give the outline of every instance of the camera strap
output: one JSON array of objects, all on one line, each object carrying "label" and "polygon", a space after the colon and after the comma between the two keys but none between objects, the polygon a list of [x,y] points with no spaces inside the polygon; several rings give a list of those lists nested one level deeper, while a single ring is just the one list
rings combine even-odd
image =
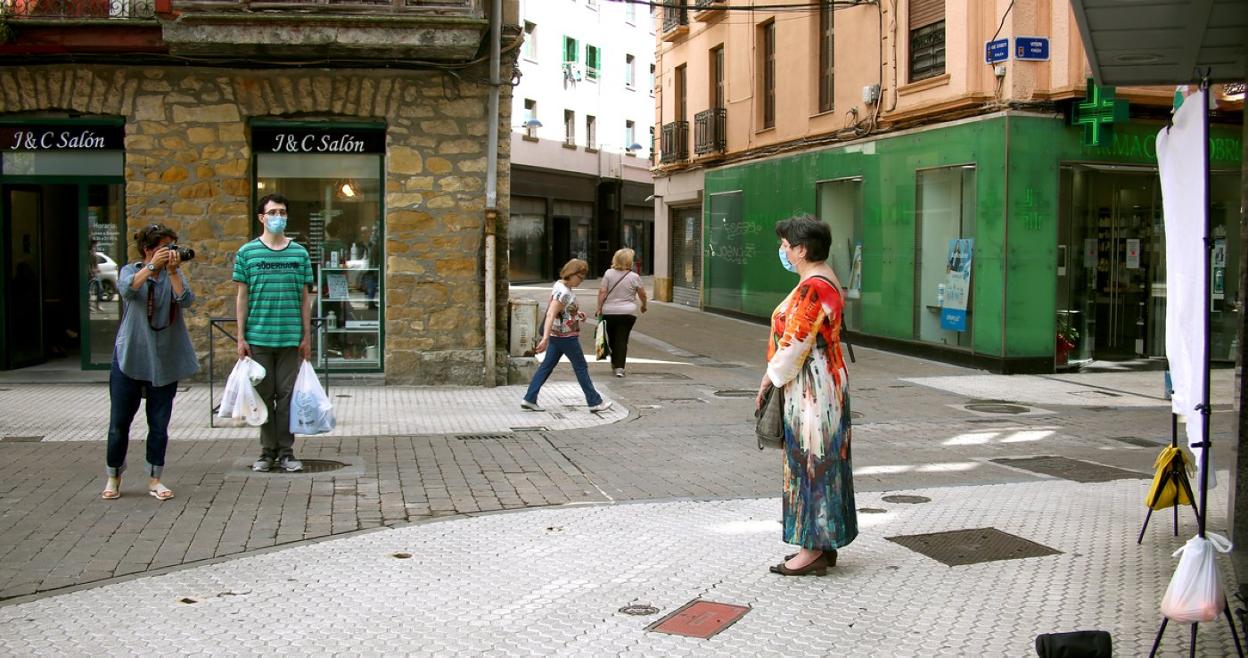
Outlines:
[{"label": "camera strap", "polygon": [[[169,319],[165,325],[161,327],[157,327],[154,322],[155,308],[155,280],[149,277],[147,289],[147,303],[146,307],[148,324],[152,330],[157,332],[162,331],[173,325],[177,317],[179,309],[179,305],[176,301],[171,299]],[[171,276],[166,270],[166,276]]]}]

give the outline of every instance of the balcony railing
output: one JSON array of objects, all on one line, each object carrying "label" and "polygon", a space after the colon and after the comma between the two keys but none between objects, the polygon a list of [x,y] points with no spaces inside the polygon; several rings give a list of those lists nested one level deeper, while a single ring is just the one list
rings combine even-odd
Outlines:
[{"label": "balcony railing", "polygon": [[713,108],[695,114],[695,154],[700,155],[725,151],[727,144],[726,115],[726,108]]},{"label": "balcony railing", "polygon": [[666,164],[688,159],[689,155],[689,121],[675,121],[663,125],[661,131],[661,141],[660,145],[661,155],[660,163]]},{"label": "balcony railing", "polygon": [[174,11],[252,11],[288,9],[310,12],[351,13],[403,13],[407,12],[436,13],[443,11],[458,13],[475,8],[479,0],[173,0]]},{"label": "balcony railing", "polygon": [[663,20],[662,29],[663,33],[669,33],[683,26],[688,26],[688,8],[682,5],[678,8],[670,7],[663,8]]},{"label": "balcony railing", "polygon": [[0,0],[0,13],[4,13],[6,9],[12,19],[155,19],[155,0],[10,0],[6,1]]}]

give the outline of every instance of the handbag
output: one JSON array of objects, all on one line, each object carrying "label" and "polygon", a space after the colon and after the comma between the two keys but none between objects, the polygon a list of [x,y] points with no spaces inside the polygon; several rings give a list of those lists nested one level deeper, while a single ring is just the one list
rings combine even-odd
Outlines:
[{"label": "handbag", "polygon": [[597,325],[595,332],[595,354],[596,360],[602,360],[608,358],[611,354],[611,352],[606,332],[605,323],[601,315],[599,315]]},{"label": "handbag", "polygon": [[768,447],[779,449],[783,448],[784,444],[783,414],[784,400],[784,390],[773,385],[764,392],[762,403],[755,413],[756,419],[756,434],[758,449],[763,450]]}]

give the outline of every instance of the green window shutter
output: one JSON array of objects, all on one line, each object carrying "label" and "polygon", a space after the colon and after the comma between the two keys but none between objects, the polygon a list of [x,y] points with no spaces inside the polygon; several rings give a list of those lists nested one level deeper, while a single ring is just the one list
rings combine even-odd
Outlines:
[{"label": "green window shutter", "polygon": [[566,63],[579,61],[579,46],[576,39],[565,36],[564,39],[564,62]]},{"label": "green window shutter", "polygon": [[588,78],[597,80],[599,68],[600,51],[596,46],[590,45],[586,45],[586,74]]}]

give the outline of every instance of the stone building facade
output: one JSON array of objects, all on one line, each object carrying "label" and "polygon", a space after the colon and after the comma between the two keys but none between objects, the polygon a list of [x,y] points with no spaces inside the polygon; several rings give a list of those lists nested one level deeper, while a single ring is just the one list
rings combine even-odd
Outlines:
[{"label": "stone building facade", "polygon": [[[87,259],[110,255],[97,238],[113,246],[118,264],[139,256],[127,237],[146,224],[162,223],[178,231],[180,242],[195,249],[198,256],[187,270],[200,301],[186,317],[197,351],[206,359],[212,334],[220,372],[234,360],[229,321],[217,323],[223,332],[208,329],[212,319],[233,317],[235,287],[230,277],[236,248],[259,234],[255,201],[296,178],[318,192],[301,205],[291,204],[291,225],[311,221],[297,238],[307,243],[318,268],[317,314],[344,337],[323,336],[324,365],[394,384],[483,384],[485,214],[486,197],[488,68],[483,62],[452,72],[441,70],[184,67],[111,64],[0,66],[0,125],[11,134],[49,125],[69,129],[98,125],[123,134],[120,172],[95,172],[74,164],[48,165],[55,153],[23,152],[6,144],[0,152],[0,179],[9,213],[19,213],[26,192],[45,227],[33,231],[37,239],[77,234],[85,257],[80,282],[100,278]],[[107,366],[111,350],[106,323],[94,328],[98,306],[117,302],[66,288],[65,330],[72,332],[77,304],[83,368]],[[55,199],[77,182],[84,191],[94,182],[110,183],[122,226],[101,228],[110,209],[92,198],[78,200],[87,215],[75,223],[56,217]],[[509,145],[500,140],[498,172],[499,244],[506,245]],[[506,345],[507,268],[504,247],[497,282],[499,345]],[[510,87],[502,85],[498,134],[509,134]],[[25,310],[8,300],[3,326],[12,327]],[[334,272],[342,270],[342,301],[333,301]],[[339,246],[329,247],[336,222],[347,227]],[[357,153],[369,139],[378,145],[369,156]],[[282,145],[267,136],[275,134],[300,137]],[[499,382],[506,376],[506,356],[498,357]],[[18,250],[17,224],[5,240]],[[503,53],[503,71],[511,71],[511,53]],[[6,331],[10,348],[21,330]],[[44,329],[44,343],[61,328]],[[6,288],[16,270],[5,269]],[[368,219],[343,222],[354,213]]]}]

